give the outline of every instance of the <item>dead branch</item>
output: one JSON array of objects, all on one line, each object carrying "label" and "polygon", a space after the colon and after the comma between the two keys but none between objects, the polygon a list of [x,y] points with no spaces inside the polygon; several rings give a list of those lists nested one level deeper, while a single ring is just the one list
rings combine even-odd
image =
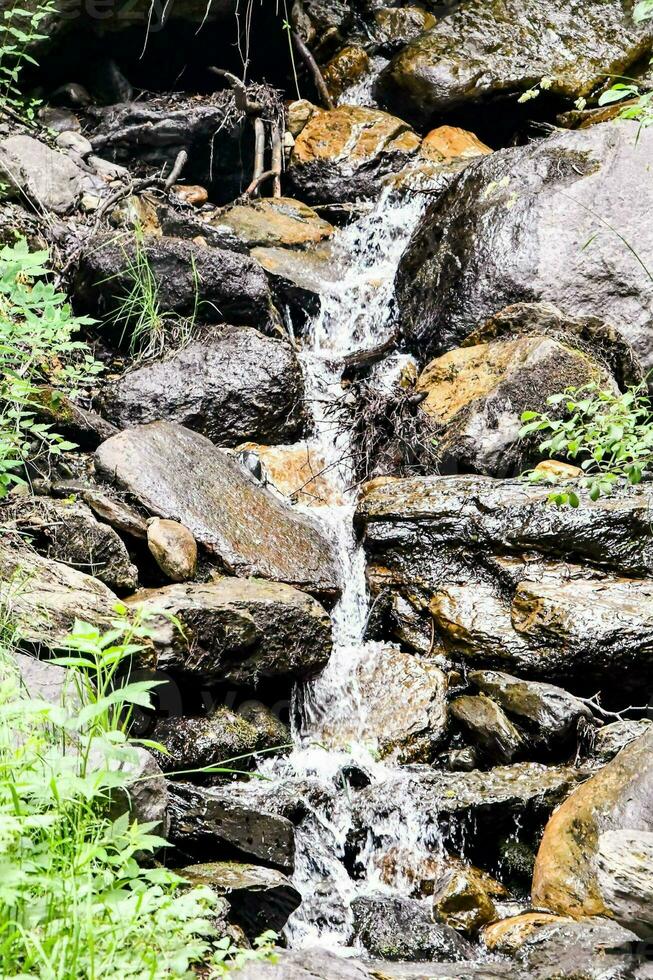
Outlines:
[{"label": "dead branch", "polygon": [[260,103],[250,100],[247,92],[247,88],[243,81],[230,72],[210,65],[207,69],[212,73],[224,79],[230,86],[234,92],[235,103],[237,108],[248,116],[259,116],[263,111],[263,107]]},{"label": "dead branch", "polygon": [[610,711],[602,707],[600,703],[600,691],[588,698],[576,696],[577,700],[589,707],[591,711],[603,719],[623,720],[623,715],[632,712],[641,714],[649,711],[650,705],[638,706],[630,705],[617,712]]},{"label": "dead branch", "polygon": [[177,156],[168,177],[152,176],[132,181],[117,191],[102,204],[98,211],[96,222],[96,226],[106,213],[118,203],[126,197],[144,190],[160,188],[167,191],[178,179],[188,159],[188,154],[186,150],[181,150]]},{"label": "dead branch", "polygon": [[260,117],[254,118],[254,134],[255,138],[254,163],[252,181],[250,185],[253,189],[251,192],[252,195],[259,193],[260,179],[265,169],[265,145],[266,141],[264,120]]},{"label": "dead branch", "polygon": [[294,46],[304,62],[312,78],[321,100],[325,108],[330,109],[334,109],[334,104],[326,84],[322,73],[313,55],[297,31],[293,30],[291,33]]},{"label": "dead branch", "polygon": [[277,176],[276,171],[270,170],[266,170],[255,179],[254,179],[246,189],[242,197],[252,197],[257,193],[261,185]]},{"label": "dead branch", "polygon": [[277,198],[281,197],[281,176],[283,164],[283,150],[280,126],[276,123],[271,124],[271,143],[272,147],[271,160],[272,165],[271,168],[275,175],[273,179],[273,197]]}]

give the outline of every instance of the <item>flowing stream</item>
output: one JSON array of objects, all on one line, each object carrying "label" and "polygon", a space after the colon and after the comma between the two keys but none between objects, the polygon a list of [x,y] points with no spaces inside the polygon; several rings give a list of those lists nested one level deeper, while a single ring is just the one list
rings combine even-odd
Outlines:
[{"label": "flowing stream", "polygon": [[[365,779],[381,783],[396,773],[396,766],[379,762],[367,730],[368,706],[358,680],[359,668],[372,663],[384,644],[364,641],[368,607],[363,550],[354,541],[353,520],[356,497],[351,445],[333,415],[333,403],[344,394],[341,383],[342,359],[349,353],[372,348],[387,339],[392,328],[393,286],[398,261],[422,212],[422,199],[417,195],[400,203],[383,194],[371,212],[338,232],[332,245],[337,274],[323,284],[321,309],[311,325],[302,356],[307,393],[316,422],[312,445],[328,466],[343,503],[310,511],[324,521],[338,543],[343,571],[344,594],[333,612],[334,649],[329,663],[319,677],[298,686],[293,697],[293,751],[285,758],[266,762],[262,770],[280,786],[292,787],[303,799],[309,813],[297,829],[294,883],[303,896],[302,905],[289,921],[286,938],[291,946],[325,945],[331,948],[348,946],[352,928],[351,899],[363,893],[384,891],[407,894],[408,874],[403,865],[429,855],[437,845],[406,797],[391,818],[371,820],[375,827],[356,862],[362,869],[353,881],[343,862],[352,816],[347,773],[363,773]],[[379,386],[392,382],[408,359],[393,353],[374,368],[374,377]]]}]

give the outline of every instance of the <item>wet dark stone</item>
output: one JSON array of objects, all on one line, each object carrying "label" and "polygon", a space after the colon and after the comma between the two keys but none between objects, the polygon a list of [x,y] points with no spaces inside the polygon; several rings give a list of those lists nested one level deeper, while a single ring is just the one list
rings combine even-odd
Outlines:
[{"label": "wet dark stone", "polygon": [[103,415],[122,428],[163,419],[177,422],[203,434],[220,446],[235,446],[242,442],[283,443],[291,442],[300,436],[304,422],[304,385],[300,367],[289,343],[265,336],[251,327],[224,327],[214,332],[207,332],[168,357],[138,366],[104,388],[101,398]]},{"label": "wet dark stone", "polygon": [[434,921],[432,911],[427,903],[414,899],[379,896],[356,898],[352,904],[356,936],[370,954],[385,960],[398,961],[452,961],[470,959],[474,953],[472,947],[451,927]]},{"label": "wet dark stone", "polygon": [[397,275],[397,299],[404,337],[411,350],[424,359],[456,346],[487,318],[511,304],[544,300],[555,304],[565,315],[595,315],[621,331],[647,367],[653,362],[653,283],[627,246],[607,225],[613,225],[649,266],[653,248],[653,226],[644,217],[653,209],[653,190],[647,176],[653,144],[653,129],[640,131],[638,125],[625,121],[600,124],[586,130],[560,132],[540,142],[499,151],[468,166],[430,207],[404,253]]},{"label": "wet dark stone", "polygon": [[204,788],[185,783],[170,782],[168,786],[170,798],[170,840],[186,853],[191,850],[207,857],[215,858],[234,853],[289,871],[293,870],[295,849],[293,824],[285,818],[269,812],[255,804],[248,804],[247,799],[240,798],[232,786]]}]

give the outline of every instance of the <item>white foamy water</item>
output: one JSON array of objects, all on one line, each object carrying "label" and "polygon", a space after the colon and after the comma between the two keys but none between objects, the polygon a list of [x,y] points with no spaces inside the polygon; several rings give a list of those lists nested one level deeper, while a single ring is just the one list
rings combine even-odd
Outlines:
[{"label": "white foamy water", "polygon": [[[321,308],[310,327],[301,355],[308,397],[315,423],[314,448],[324,459],[345,503],[309,511],[324,523],[337,544],[343,571],[343,596],[332,612],[334,647],[330,661],[319,677],[298,686],[294,694],[293,731],[294,750],[286,758],[266,761],[262,770],[269,778],[291,788],[304,800],[308,814],[297,829],[294,883],[304,897],[301,906],[291,918],[286,931],[289,944],[296,947],[320,945],[344,949],[351,938],[352,917],[349,906],[353,897],[373,891],[409,892],[409,874],[405,869],[432,853],[437,844],[408,800],[369,830],[359,850],[357,879],[353,880],[343,863],[348,835],[352,827],[351,792],[345,773],[363,773],[366,780],[382,784],[396,769],[378,760],[375,743],[367,736],[369,708],[359,682],[359,671],[389,645],[363,641],[369,609],[365,578],[365,556],[353,537],[353,518],[356,502],[351,446],[346,432],[338,425],[333,405],[343,397],[342,360],[347,354],[376,347],[391,337],[395,274],[399,260],[424,207],[419,194],[401,203],[384,194],[370,213],[337,232],[333,244],[333,259],[338,275],[330,275],[321,292]],[[393,353],[373,370],[379,386],[387,386],[397,377],[406,358]]]}]

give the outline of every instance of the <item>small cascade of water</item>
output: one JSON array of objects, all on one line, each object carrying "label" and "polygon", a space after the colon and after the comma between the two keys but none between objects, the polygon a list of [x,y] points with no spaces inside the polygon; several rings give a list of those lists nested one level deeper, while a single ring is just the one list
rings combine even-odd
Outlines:
[{"label": "small cascade of water", "polygon": [[[297,830],[294,883],[304,898],[286,929],[290,946],[326,945],[330,948],[347,946],[353,925],[349,906],[355,895],[384,889],[407,892],[406,854],[413,861],[434,851],[433,831],[425,829],[408,801],[368,834],[357,863],[365,865],[362,875],[354,882],[343,862],[347,837],[352,825],[350,790],[344,772],[359,771],[372,782],[384,782],[396,769],[377,760],[375,746],[366,739],[368,706],[359,684],[359,671],[374,659],[385,644],[364,641],[368,609],[364,553],[354,540],[353,517],[355,506],[353,449],[334,415],[333,405],[343,394],[341,382],[342,360],[347,354],[376,347],[390,336],[395,274],[400,257],[424,208],[420,197],[398,202],[383,194],[372,211],[336,233],[332,248],[338,275],[330,275],[321,292],[321,309],[312,324],[301,355],[315,426],[313,445],[328,467],[344,502],[318,510],[338,546],[343,573],[343,596],[333,612],[333,652],[329,663],[319,677],[298,686],[294,695],[294,750],[286,758],[266,761],[262,770],[272,779],[294,784],[309,813]],[[374,369],[379,386],[396,378],[405,358],[392,354]],[[382,859],[389,853],[395,856],[390,863]]]}]

